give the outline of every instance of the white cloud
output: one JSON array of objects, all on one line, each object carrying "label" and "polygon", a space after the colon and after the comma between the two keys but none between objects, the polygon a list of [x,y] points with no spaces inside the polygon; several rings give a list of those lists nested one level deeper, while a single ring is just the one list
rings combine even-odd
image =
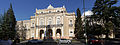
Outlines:
[{"label": "white cloud", "polygon": [[[85,12],[85,16],[93,15],[93,12],[89,10]],[[84,16],[84,13],[81,15]]]}]

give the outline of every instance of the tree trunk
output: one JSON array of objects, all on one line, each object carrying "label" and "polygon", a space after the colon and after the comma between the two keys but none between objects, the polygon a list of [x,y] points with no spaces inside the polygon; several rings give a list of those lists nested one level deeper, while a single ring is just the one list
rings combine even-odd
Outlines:
[{"label": "tree trunk", "polygon": [[106,39],[110,38],[108,37],[108,33],[104,34],[106,35]]}]

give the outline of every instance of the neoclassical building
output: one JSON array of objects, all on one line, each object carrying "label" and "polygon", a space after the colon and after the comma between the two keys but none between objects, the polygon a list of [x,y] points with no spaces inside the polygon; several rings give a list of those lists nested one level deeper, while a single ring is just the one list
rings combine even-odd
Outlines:
[{"label": "neoclassical building", "polygon": [[[26,39],[32,38],[33,37],[37,39],[50,38],[57,39],[61,38],[65,38],[69,39],[74,37],[75,35],[74,36],[75,21],[76,17],[75,19],[75,13],[74,12],[70,13],[68,13],[65,7],[66,6],[54,8],[52,5],[50,5],[45,9],[37,9],[36,7],[36,11],[35,14],[34,12],[35,16],[31,16],[30,19],[31,20],[26,20],[22,21],[26,23],[23,23],[23,26],[27,27],[26,30],[27,30],[25,36],[26,34]],[[19,21],[17,21],[17,25],[21,24],[21,22]],[[27,22],[28,21],[30,22]]]}]

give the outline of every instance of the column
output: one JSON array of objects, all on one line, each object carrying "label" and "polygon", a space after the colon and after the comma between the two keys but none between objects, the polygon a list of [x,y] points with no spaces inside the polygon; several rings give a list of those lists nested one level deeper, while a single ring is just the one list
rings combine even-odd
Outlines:
[{"label": "column", "polygon": [[62,38],[64,36],[64,32],[63,25],[61,29],[62,34]]},{"label": "column", "polygon": [[[61,29],[62,34],[62,38],[64,35],[64,27],[63,25]],[[62,23],[64,26],[64,13],[63,16],[60,18],[62,19]]]},{"label": "column", "polygon": [[55,37],[55,28],[54,26],[52,30],[53,32],[53,37]]},{"label": "column", "polygon": [[[56,19],[54,15],[53,20],[53,25],[56,25]],[[55,27],[51,28],[53,29],[53,37],[55,37]]]},{"label": "column", "polygon": [[44,37],[46,37],[46,28],[45,26],[44,33]]},{"label": "column", "polygon": [[36,28],[36,38],[38,38],[38,28]]},{"label": "column", "polygon": [[[36,27],[36,38],[38,38],[38,27]],[[38,18],[37,16],[37,20],[36,23],[37,21],[36,26],[38,26]]]},{"label": "column", "polygon": [[[46,37],[46,26],[44,29],[44,37]],[[45,16],[44,24],[45,23],[44,25],[47,26],[46,21],[47,20]]]}]

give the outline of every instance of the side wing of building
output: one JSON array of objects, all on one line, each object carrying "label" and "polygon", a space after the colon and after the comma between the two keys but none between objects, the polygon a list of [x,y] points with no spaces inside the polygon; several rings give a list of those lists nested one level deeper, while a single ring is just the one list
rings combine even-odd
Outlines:
[{"label": "side wing of building", "polygon": [[29,20],[25,20],[21,21],[17,21],[16,28],[17,34],[20,39],[27,39],[31,38],[31,26],[30,28],[31,24],[31,21]]}]

